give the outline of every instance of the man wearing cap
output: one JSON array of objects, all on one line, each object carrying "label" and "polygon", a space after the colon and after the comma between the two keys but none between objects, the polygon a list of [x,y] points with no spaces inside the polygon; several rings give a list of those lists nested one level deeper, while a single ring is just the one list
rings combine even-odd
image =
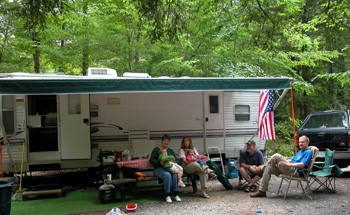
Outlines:
[{"label": "man wearing cap", "polygon": [[245,192],[255,192],[256,190],[256,185],[255,185],[260,179],[262,174],[263,173],[258,171],[261,170],[257,167],[264,164],[264,160],[262,152],[261,152],[255,148],[256,144],[254,140],[249,140],[246,144],[246,149],[243,149],[241,153],[239,161],[240,165],[239,172],[241,176],[248,184],[245,190]]}]

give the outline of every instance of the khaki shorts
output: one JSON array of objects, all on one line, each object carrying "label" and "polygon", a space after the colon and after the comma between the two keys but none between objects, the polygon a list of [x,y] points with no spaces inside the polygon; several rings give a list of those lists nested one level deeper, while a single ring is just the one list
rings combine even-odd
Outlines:
[{"label": "khaki shorts", "polygon": [[248,169],[247,171],[251,178],[253,178],[257,175],[261,177],[263,176],[261,175],[259,175],[252,172]]}]

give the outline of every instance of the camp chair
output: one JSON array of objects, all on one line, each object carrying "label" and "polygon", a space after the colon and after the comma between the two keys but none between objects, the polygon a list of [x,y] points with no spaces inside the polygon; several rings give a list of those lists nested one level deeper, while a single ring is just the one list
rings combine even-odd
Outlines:
[{"label": "camp chair", "polygon": [[[281,191],[282,193],[281,188],[284,180],[285,181],[289,184],[288,185],[286,192],[284,194],[284,199],[285,199],[287,195],[292,181],[296,181],[298,186],[300,185],[301,188],[304,194],[306,189],[309,193],[311,198],[312,198],[312,193],[310,187],[310,179],[309,175],[312,170],[315,161],[319,150],[318,149],[317,147],[313,146],[309,146],[309,150],[310,148],[312,152],[312,158],[310,164],[307,168],[303,169],[303,175],[301,176],[300,177],[297,171],[297,168],[295,168],[295,171],[290,175],[288,175],[282,174],[278,176],[281,177],[281,182],[278,191],[277,196]],[[306,182],[306,185],[304,189],[302,182]]]},{"label": "camp chair", "polygon": [[324,188],[328,191],[333,192],[335,192],[335,176],[338,175],[338,176],[342,174],[342,172],[337,166],[333,164],[334,152],[327,148],[325,152],[324,161],[325,162],[315,162],[314,168],[319,170],[315,171],[311,171],[310,176],[312,181],[310,184],[310,186],[315,183],[319,185],[316,189],[315,191],[319,190],[320,188]]}]

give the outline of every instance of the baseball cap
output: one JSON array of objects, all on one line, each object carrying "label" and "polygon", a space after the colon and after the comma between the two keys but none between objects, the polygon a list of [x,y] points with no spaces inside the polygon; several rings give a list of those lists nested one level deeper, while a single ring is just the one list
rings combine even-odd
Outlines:
[{"label": "baseball cap", "polygon": [[247,144],[251,144],[255,146],[256,146],[256,142],[253,140],[249,140],[249,142],[248,140],[246,144],[249,145]]}]

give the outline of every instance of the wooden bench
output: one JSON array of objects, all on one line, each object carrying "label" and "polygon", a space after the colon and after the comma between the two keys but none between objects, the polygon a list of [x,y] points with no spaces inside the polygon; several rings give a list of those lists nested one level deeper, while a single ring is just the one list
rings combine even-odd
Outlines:
[{"label": "wooden bench", "polygon": [[28,200],[28,197],[31,196],[35,196],[52,195],[56,195],[58,197],[62,197],[62,189],[54,189],[50,190],[45,190],[29,191],[24,191],[22,194],[22,199],[24,200]]},{"label": "wooden bench", "polygon": [[[194,174],[183,174],[183,178],[188,178],[190,179],[193,190],[193,193],[196,193],[198,191],[196,175]],[[139,178],[138,177],[137,182],[150,181],[158,180],[161,184],[162,183],[161,179],[160,179],[155,176],[147,176],[145,177]]]}]

